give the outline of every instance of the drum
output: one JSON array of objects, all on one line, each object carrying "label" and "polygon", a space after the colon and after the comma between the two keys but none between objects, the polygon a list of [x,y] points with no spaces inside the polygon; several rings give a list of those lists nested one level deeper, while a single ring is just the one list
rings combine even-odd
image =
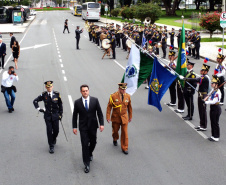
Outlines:
[{"label": "drum", "polygon": [[106,39],[107,35],[103,33],[101,33],[100,36],[100,40]]},{"label": "drum", "polygon": [[195,47],[194,43],[193,45],[192,43],[190,46],[191,49],[194,49]]},{"label": "drum", "polygon": [[129,39],[127,39],[126,44],[128,48],[131,48],[133,43],[134,43],[136,42]]},{"label": "drum", "polygon": [[111,45],[110,44],[109,45],[110,41],[109,39],[103,39],[102,42],[102,47],[105,49],[109,49]]},{"label": "drum", "polygon": [[187,42],[187,45],[190,46],[191,44],[191,42]]},{"label": "drum", "polygon": [[162,44],[160,43],[158,43],[157,48],[161,48],[162,46]]}]

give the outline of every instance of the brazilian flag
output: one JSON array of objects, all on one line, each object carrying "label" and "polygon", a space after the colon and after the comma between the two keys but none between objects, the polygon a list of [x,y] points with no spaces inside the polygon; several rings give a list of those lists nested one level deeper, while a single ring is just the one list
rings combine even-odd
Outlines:
[{"label": "brazilian flag", "polygon": [[[185,35],[184,22],[183,24],[181,34],[179,45],[179,49],[177,61],[176,72],[180,75],[185,76],[187,72],[186,56],[185,41]],[[182,86],[183,88],[184,86],[184,81],[179,80],[181,81],[180,82]]]}]

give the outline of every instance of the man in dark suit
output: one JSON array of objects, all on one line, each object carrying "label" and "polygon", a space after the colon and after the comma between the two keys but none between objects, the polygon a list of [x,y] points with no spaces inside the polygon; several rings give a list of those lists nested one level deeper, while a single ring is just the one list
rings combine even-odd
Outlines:
[{"label": "man in dark suit", "polygon": [[[53,81],[47,81],[44,83],[47,90],[48,91],[45,91],[39,96],[35,99],[34,99],[33,103],[36,109],[37,109],[41,112],[44,113],[44,118],[46,123],[47,135],[49,147],[49,153],[53,154],[54,152],[54,146],[56,143],[56,139],[58,135],[59,131],[59,120],[61,120],[63,115],[63,105],[61,97],[59,92],[55,91],[53,91]],[[44,110],[40,108],[38,102],[41,102],[39,101],[43,101],[45,106]]]},{"label": "man in dark suit", "polygon": [[6,53],[6,44],[2,42],[2,38],[0,38],[0,69],[2,67],[4,70],[4,61]]},{"label": "man in dark suit", "polygon": [[75,35],[76,40],[76,44],[78,50],[79,49],[79,45],[80,35],[83,31],[83,29],[79,30],[79,26],[77,26],[77,29],[75,31],[76,37]]},{"label": "man in dark suit", "polygon": [[[104,129],[104,122],[103,115],[98,99],[94,97],[89,96],[89,86],[87,85],[81,85],[80,90],[82,97],[76,100],[74,104],[74,109],[72,122],[73,132],[76,136],[77,134],[77,118],[79,115],[79,127],[81,139],[83,160],[85,166],[84,173],[88,173],[90,169],[90,163],[93,159],[93,152],[95,148],[96,144],[97,134],[98,122],[99,119],[101,133]],[[98,120],[97,119],[98,116]]]}]

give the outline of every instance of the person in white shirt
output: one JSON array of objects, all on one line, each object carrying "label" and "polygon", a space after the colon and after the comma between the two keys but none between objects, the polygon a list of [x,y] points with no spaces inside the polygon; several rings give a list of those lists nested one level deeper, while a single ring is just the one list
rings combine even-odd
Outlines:
[{"label": "person in white shirt", "polygon": [[219,86],[220,81],[218,77],[215,75],[213,75],[213,78],[211,82],[211,87],[213,88],[209,95],[204,99],[205,104],[210,104],[210,114],[211,126],[211,130],[212,136],[208,138],[211,141],[215,142],[219,141],[220,133],[219,120],[221,113],[221,108],[219,104],[220,102],[221,96],[221,92],[218,86]]},{"label": "person in white shirt", "polygon": [[[217,59],[218,64],[217,65],[214,71],[214,74],[218,76],[216,77],[218,77],[220,81],[219,83],[221,84],[223,83],[225,79],[224,80],[225,72],[225,66],[221,63],[224,61],[225,57],[224,55],[220,54],[218,54]],[[221,94],[220,105],[223,105],[224,103],[224,85],[220,87]]]},{"label": "person in white shirt", "polygon": [[8,108],[9,113],[12,113],[14,111],[14,107],[13,106],[15,101],[15,97],[16,87],[12,85],[14,81],[18,81],[19,79],[17,75],[14,70],[14,67],[12,66],[11,65],[8,69],[8,71],[5,71],[2,75],[1,91],[4,95],[6,103],[6,104]]}]

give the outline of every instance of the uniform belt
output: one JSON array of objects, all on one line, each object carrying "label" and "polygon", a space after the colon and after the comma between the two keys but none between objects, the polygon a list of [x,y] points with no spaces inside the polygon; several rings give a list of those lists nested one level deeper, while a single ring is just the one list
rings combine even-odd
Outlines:
[{"label": "uniform belt", "polygon": [[203,95],[208,93],[206,92],[198,92]]}]

